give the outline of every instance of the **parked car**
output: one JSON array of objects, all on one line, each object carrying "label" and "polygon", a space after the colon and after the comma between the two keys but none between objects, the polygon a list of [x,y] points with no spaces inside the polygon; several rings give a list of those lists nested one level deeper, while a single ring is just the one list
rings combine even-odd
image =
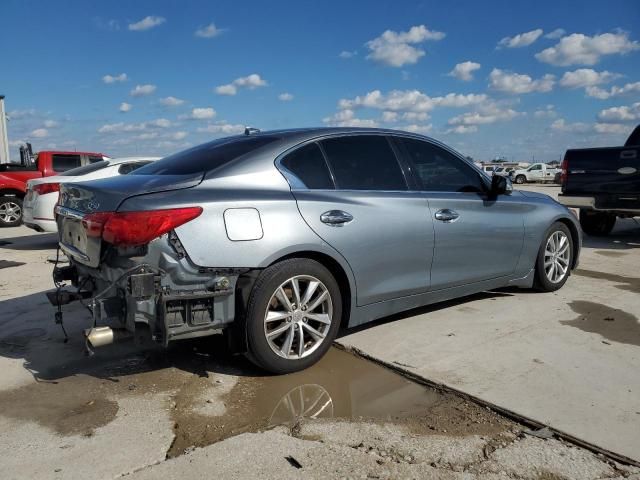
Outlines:
[{"label": "parked car", "polygon": [[17,164],[0,164],[0,227],[10,227],[19,225],[22,220],[22,206],[24,197],[26,193],[26,184],[28,180],[56,175],[77,167],[101,161],[106,158],[102,153],[50,151],[42,151],[36,154],[33,162],[25,165]]},{"label": "parked car", "polygon": [[555,291],[563,286],[577,262],[582,239],[576,217],[566,208],[542,193],[513,191],[507,177],[488,177],[458,153],[434,140],[415,134],[383,129],[321,128],[266,132],[220,139],[180,152],[121,177],[61,185],[60,204],[56,207],[60,246],[70,259],[70,266],[55,268],[55,280],[72,282],[80,291],[51,293],[50,301],[59,305],[78,298],[92,298],[94,328],[85,331],[90,349],[130,335],[166,345],[174,340],[225,332],[234,351],[246,353],[254,363],[271,372],[282,373],[303,369],[315,363],[327,350],[341,325],[351,327],[419,306],[506,286]]},{"label": "parked car", "polygon": [[580,208],[580,223],[585,233],[597,236],[608,235],[614,227],[617,218],[640,216],[640,124],[630,135],[624,146],[599,148],[573,149],[567,151],[562,162],[561,193],[558,200],[566,206]]},{"label": "parked car", "polygon": [[502,176],[509,177],[511,172],[515,170],[515,168],[513,167],[498,167],[493,171],[493,175],[498,175]]},{"label": "parked car", "polygon": [[551,167],[544,163],[535,163],[525,169],[517,169],[511,172],[510,176],[517,184],[521,184],[535,182],[553,182],[556,174],[560,170],[557,168]]},{"label": "parked car", "polygon": [[158,159],[158,157],[129,157],[131,158],[107,159],[69,170],[60,175],[31,180],[27,181],[27,191],[23,203],[23,221],[24,225],[39,232],[57,232],[57,225],[54,218],[54,208],[58,200],[60,184],[94,180],[98,179],[127,174]]}]

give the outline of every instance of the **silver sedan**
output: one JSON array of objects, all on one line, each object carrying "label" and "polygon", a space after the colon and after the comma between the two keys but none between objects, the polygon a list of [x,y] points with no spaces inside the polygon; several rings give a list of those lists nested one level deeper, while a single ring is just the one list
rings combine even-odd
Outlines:
[{"label": "silver sedan", "polygon": [[245,353],[254,363],[271,372],[284,373],[309,367],[326,352],[340,327],[351,327],[416,307],[506,286],[552,291],[562,287],[577,264],[581,241],[579,224],[569,210],[544,194],[512,191],[510,179],[496,175],[491,179],[457,152],[430,138],[393,130],[339,128],[254,132],[216,140],[165,158],[125,176],[83,183],[62,184],[57,216],[60,246],[72,262],[54,271],[57,282],[71,281],[78,291],[50,295],[54,305],[86,297],[93,306],[93,327],[86,331],[88,349],[130,336],[167,345],[170,341],[224,332],[233,351]]}]

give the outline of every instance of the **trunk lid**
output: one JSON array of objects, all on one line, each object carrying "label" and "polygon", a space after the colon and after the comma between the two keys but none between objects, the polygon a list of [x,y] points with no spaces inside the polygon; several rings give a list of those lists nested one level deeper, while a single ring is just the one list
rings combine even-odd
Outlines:
[{"label": "trunk lid", "polygon": [[115,212],[126,199],[135,196],[153,193],[179,190],[194,187],[202,181],[202,173],[195,175],[125,175],[87,182],[60,184],[60,195],[56,218],[59,235],[59,242],[62,249],[76,260],[91,267],[97,267],[100,262],[102,247],[102,238],[88,235],[83,220],[87,215],[102,212]]}]

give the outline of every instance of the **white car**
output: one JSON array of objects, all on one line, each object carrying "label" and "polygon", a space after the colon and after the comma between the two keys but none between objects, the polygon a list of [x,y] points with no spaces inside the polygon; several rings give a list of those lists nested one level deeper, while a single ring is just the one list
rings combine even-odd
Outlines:
[{"label": "white car", "polygon": [[23,221],[24,225],[39,232],[57,232],[57,225],[54,219],[54,208],[58,200],[60,183],[68,183],[81,182],[111,177],[126,174],[151,162],[159,159],[159,157],[131,157],[116,159],[107,159],[69,170],[60,175],[28,180],[27,185],[27,191],[23,201]]}]

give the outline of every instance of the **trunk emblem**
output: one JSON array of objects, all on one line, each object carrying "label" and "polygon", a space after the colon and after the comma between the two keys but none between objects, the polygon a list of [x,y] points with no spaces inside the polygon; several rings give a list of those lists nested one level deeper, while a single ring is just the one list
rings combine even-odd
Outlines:
[{"label": "trunk emblem", "polygon": [[633,167],[623,167],[619,169],[616,171],[620,174],[626,175],[636,173],[637,171],[637,169]]},{"label": "trunk emblem", "polygon": [[91,199],[86,205],[87,210],[89,211],[93,211],[97,210],[100,206],[100,205],[95,199]]}]

